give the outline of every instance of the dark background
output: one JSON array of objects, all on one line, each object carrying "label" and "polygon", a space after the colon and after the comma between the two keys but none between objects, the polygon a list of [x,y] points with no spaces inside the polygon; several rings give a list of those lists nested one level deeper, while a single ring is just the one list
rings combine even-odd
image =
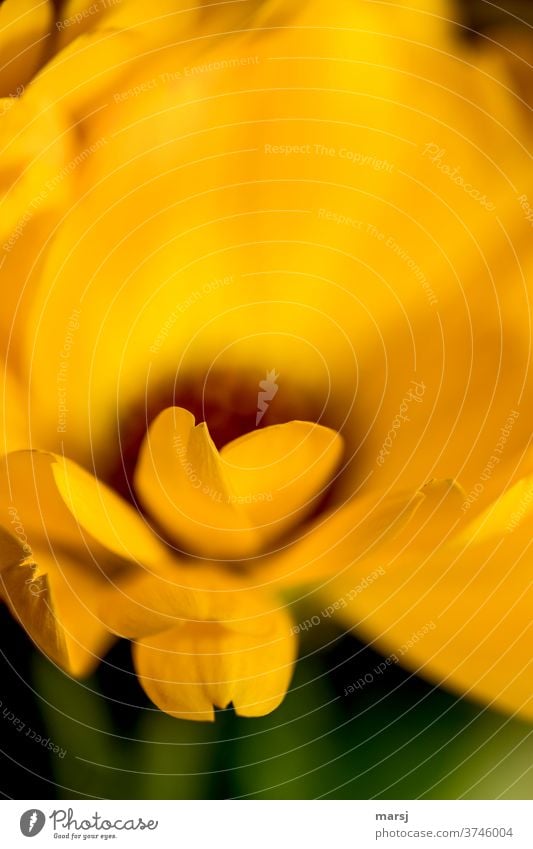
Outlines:
[{"label": "dark background", "polygon": [[[526,773],[530,764],[530,730],[527,725],[434,688],[394,664],[355,695],[343,695],[346,686],[374,669],[382,658],[350,636],[339,637],[333,628],[321,637],[332,644],[326,649],[305,642],[291,691],[279,709],[264,719],[238,719],[231,710],[218,711],[215,724],[178,721],[155,710],[140,688],[131,667],[128,643],[118,643],[92,678],[80,683],[69,678],[38,654],[4,607],[0,613],[1,654],[0,789],[5,797],[32,799],[77,798],[429,798],[529,798],[531,794]],[[62,758],[24,736],[28,726],[68,753]],[[14,713],[27,727],[20,732],[3,715],[3,710]]]}]

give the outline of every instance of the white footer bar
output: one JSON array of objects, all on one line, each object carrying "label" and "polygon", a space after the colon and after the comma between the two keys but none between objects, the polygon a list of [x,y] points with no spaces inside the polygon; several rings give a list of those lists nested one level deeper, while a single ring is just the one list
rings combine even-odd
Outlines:
[{"label": "white footer bar", "polygon": [[443,848],[530,849],[533,845],[533,807],[531,802],[523,801],[183,801],[18,801],[6,800],[0,804],[2,845],[7,847],[30,846],[35,848],[76,844],[80,845],[128,847],[186,847],[190,849],[270,849],[365,849],[369,847],[405,847],[409,849]]}]

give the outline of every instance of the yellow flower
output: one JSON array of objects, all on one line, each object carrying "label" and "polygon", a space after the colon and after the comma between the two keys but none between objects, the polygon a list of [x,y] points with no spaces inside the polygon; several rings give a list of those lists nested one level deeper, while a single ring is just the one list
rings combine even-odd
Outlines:
[{"label": "yellow flower", "polygon": [[[287,614],[238,574],[237,566],[299,522],[317,500],[338,465],[342,451],[342,438],[330,429],[302,421],[263,429],[227,444],[218,455],[204,423],[195,427],[192,414],[172,407],[155,419],[143,444],[136,472],[136,489],[148,512],[167,532],[167,538],[200,556],[232,559],[226,574],[206,565],[192,567],[182,558],[170,553],[127,503],[73,462],[42,452],[16,452],[9,455],[3,467],[3,514],[10,515],[13,528],[4,540],[6,560],[3,575],[6,598],[38,644],[60,663],[76,674],[88,672],[108,642],[109,630],[130,637],[144,637],[137,649],[137,664],[148,692],[170,712],[198,719],[211,718],[214,704],[224,706],[231,701],[243,716],[261,714],[275,707],[286,692],[294,656],[294,637]],[[174,663],[179,663],[179,649],[189,650],[191,674],[200,655],[200,669],[196,671],[202,687],[188,686],[184,677],[175,696],[161,694],[148,676],[156,649],[167,650],[172,645]],[[33,474],[36,487],[28,487]],[[143,564],[141,573],[133,563]]]},{"label": "yellow flower", "polygon": [[[205,720],[230,702],[242,716],[262,715],[280,703],[289,683],[298,634],[331,614],[428,679],[511,712],[532,715],[525,666],[528,656],[527,560],[532,496],[529,278],[531,274],[529,130],[520,100],[508,83],[502,55],[458,44],[445,24],[448,8],[434,3],[386,4],[301,2],[288,12],[280,2],[191,7],[106,0],[94,14],[81,2],[65,5],[47,56],[33,50],[39,34],[10,19],[10,45],[25,43],[35,60],[20,98],[9,97],[17,74],[10,76],[2,116],[2,277],[12,285],[3,319],[9,422],[5,415],[0,510],[4,598],[38,645],[72,674],[85,675],[99,661],[114,634],[135,640],[134,660],[141,683],[156,705],[176,716]],[[290,618],[287,605],[300,592],[313,607]]]}]

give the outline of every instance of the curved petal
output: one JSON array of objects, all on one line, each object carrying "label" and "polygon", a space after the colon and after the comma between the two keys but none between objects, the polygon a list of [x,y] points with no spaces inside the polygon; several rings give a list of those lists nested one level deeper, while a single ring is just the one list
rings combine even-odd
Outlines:
[{"label": "curved petal", "polygon": [[190,551],[210,557],[239,557],[254,554],[265,546],[266,542],[297,522],[309,511],[330,480],[339,461],[342,449],[342,438],[332,430],[307,422],[295,422],[269,427],[243,437],[225,446],[219,454],[204,423],[195,426],[192,414],[180,408],[169,408],[161,413],[150,427],[141,451],[135,478],[137,492],[145,506],[175,540],[183,540]]},{"label": "curved petal", "polygon": [[288,616],[284,610],[271,612],[269,631],[258,636],[231,631],[217,624],[189,624],[166,631],[137,643],[134,647],[134,661],[139,680],[149,696],[159,708],[175,717],[198,720],[215,720],[214,707],[224,708],[232,704],[237,714],[244,716],[262,716],[274,710],[282,702],[290,681],[295,654],[295,639]]},{"label": "curved petal", "polygon": [[65,504],[54,478],[55,457],[41,452],[19,451],[2,458],[0,472],[0,575],[2,594],[16,617],[39,647],[56,662],[74,675],[86,675],[92,670],[113,639],[98,613],[101,598],[107,588],[110,575],[117,576],[125,567],[125,562],[85,531]]},{"label": "curved petal", "polygon": [[144,42],[138,33],[115,28],[105,29],[88,32],[80,36],[66,46],[41,69],[32,82],[31,91],[53,100],[74,125],[87,120],[93,113],[106,108],[106,98],[112,97],[114,91],[120,87],[120,82],[143,48]]},{"label": "curved petal", "polygon": [[[74,556],[62,552],[59,565],[49,551],[37,549],[28,554],[28,546],[15,539],[7,540],[2,529],[0,548],[3,567],[0,571],[0,584],[3,597],[11,611],[40,649],[65,670],[75,676],[83,677],[90,674],[115,639],[96,614],[97,600],[106,583],[96,566],[92,570]],[[21,546],[18,560],[14,556],[17,546]]]},{"label": "curved petal", "polygon": [[27,398],[22,385],[16,374],[6,365],[3,370],[2,389],[0,393],[0,456],[9,452],[21,449],[28,445],[28,437],[26,404]]},{"label": "curved petal", "polygon": [[53,467],[56,462],[54,455],[39,451],[21,450],[6,455],[0,462],[0,524],[9,528],[13,516],[17,520],[24,532],[25,539],[34,549],[47,543],[52,547],[82,551],[88,547],[89,537],[84,538],[79,526],[66,505],[60,493],[53,476]]},{"label": "curved petal", "polygon": [[1,147],[0,172],[2,191],[0,197],[1,221],[0,238],[3,244],[3,253],[13,252],[30,222],[48,213],[64,208],[72,191],[71,172],[75,170],[75,155],[74,134],[68,120],[54,102],[40,93],[29,91],[22,97],[10,100],[0,120],[0,141]]},{"label": "curved petal", "polygon": [[260,540],[244,510],[233,498],[233,493],[218,452],[211,439],[205,423],[195,426],[193,414],[180,408],[169,408],[161,413],[151,425],[140,452],[135,478],[135,487],[141,501],[174,540],[183,540],[189,550],[207,556],[222,558],[244,556],[258,548]]},{"label": "curved petal", "polygon": [[172,42],[184,31],[191,31],[195,25],[198,26],[198,20],[202,5],[201,0],[155,0],[148,6],[141,0],[132,0],[95,4],[91,4],[89,0],[67,0],[62,9],[58,28],[61,46],[87,32],[93,33],[99,30],[137,30],[142,32],[143,39],[150,42]]},{"label": "curved petal", "polygon": [[211,38],[218,38],[225,23],[230,29],[244,25],[250,14],[248,3],[222,4],[222,10],[217,10],[217,4],[209,4],[209,10],[203,9],[204,3],[193,0],[157,0],[148,6],[141,0],[130,0],[126,2],[92,3],[85,0],[71,0],[61,6],[61,14],[55,24],[55,54],[37,76],[34,84],[44,91],[56,93],[64,110],[78,119],[87,118],[93,111],[106,110],[109,104],[103,99],[112,99],[115,109],[124,90],[133,90],[133,97],[147,90],[153,84],[147,69],[154,54],[166,54],[175,65],[176,44],[179,48],[181,61],[189,60],[206,50]]},{"label": "curved petal", "polygon": [[[27,372],[21,371],[22,345],[26,327],[27,310],[31,310],[35,293],[39,288],[43,263],[53,227],[65,210],[74,194],[83,164],[76,156],[74,133],[63,113],[50,101],[27,90],[21,98],[9,99],[0,106],[0,283],[3,293],[0,320],[0,353],[9,357],[9,366],[18,369],[26,392],[30,392]],[[61,357],[57,355],[55,383],[60,369]],[[68,323],[62,336],[63,342],[68,332]],[[33,433],[39,433],[41,428],[38,423]],[[57,416],[57,394],[55,399]]]},{"label": "curved petal", "polygon": [[[277,350],[297,381],[322,399],[334,374],[335,425],[354,407],[344,429],[358,477],[372,470],[387,485],[398,476],[398,487],[419,488],[430,476],[454,475],[469,490],[521,390],[528,362],[528,304],[522,275],[530,248],[530,229],[516,197],[531,191],[528,145],[514,97],[492,61],[480,61],[469,49],[410,42],[407,32],[429,18],[404,12],[400,38],[389,6],[343,3],[327,9],[313,1],[287,13],[291,25],[271,31],[255,30],[213,43],[200,63],[189,65],[189,54],[179,51],[180,69],[163,50],[122,83],[116,102],[90,122],[96,135],[108,140],[91,161],[91,178],[79,206],[58,233],[42,280],[41,297],[28,328],[28,360],[38,361],[34,390],[42,420],[54,421],[47,390],[54,375],[58,320],[62,327],[74,298],[84,294],[84,319],[71,360],[78,382],[70,388],[72,404],[69,453],[86,450],[91,437],[105,448],[118,409],[124,417],[140,391],[154,392],[152,380],[171,383],[196,368],[200,374],[215,360],[242,370],[243,362],[272,367],[271,353]],[[426,387],[423,402],[407,401],[409,423],[393,428],[413,379]],[[527,435],[527,403],[509,441],[509,451],[521,448]],[[382,469],[376,459],[391,430],[399,436]],[[250,61],[242,65],[228,62],[229,43]],[[233,277],[227,285],[210,284]]]},{"label": "curved petal", "polygon": [[119,636],[131,638],[143,638],[184,624],[205,622],[218,623],[227,629],[258,635],[268,629],[272,602],[267,594],[253,589],[249,582],[217,567],[189,567],[174,560],[158,566],[157,570],[119,576],[109,587],[101,600],[100,614],[108,629]]},{"label": "curved petal", "polygon": [[[434,126],[417,101],[438,100],[448,68],[429,66],[436,85],[418,79],[406,35],[412,25],[433,32],[439,18],[365,4],[342,3],[325,9],[318,1],[289,6],[276,2],[210,5],[202,10],[201,59],[192,60],[188,40],[124,66],[125,76],[101,93],[92,69],[71,70],[84,76],[82,87],[97,94],[92,106],[109,104],[89,120],[91,139],[107,141],[91,158],[86,190],[54,239],[34,314],[26,330],[28,362],[36,363],[35,397],[52,433],[54,413],[47,391],[59,346],[57,326],[66,323],[71,305],[83,296],[84,318],[72,353],[71,426],[66,436],[69,456],[86,457],[90,438],[104,451],[118,411],[126,417],[142,386],[152,393],[154,382],[174,381],[180,356],[191,342],[182,371],[205,369],[224,350],[234,369],[272,367],[280,353],[298,386],[339,407],[335,420],[342,421],[353,402],[359,364],[364,362],[369,385],[377,373],[382,391],[382,328],[386,315],[404,323],[406,307],[418,308],[427,327],[425,294],[407,264],[380,245],[365,229],[375,223],[379,232],[393,235],[410,255],[442,259],[437,236],[447,228],[441,216],[424,216],[420,227],[401,206],[421,168],[424,185],[432,174],[416,144]],[[251,11],[249,26],[236,33],[232,16],[237,8]],[[62,92],[69,65],[58,66],[49,87]],[[421,46],[422,58],[446,64],[446,55]],[[272,148],[309,144],[309,152],[286,155]],[[456,276],[445,263],[443,289],[450,279],[457,295]],[[231,38],[209,38],[211,31],[222,32],[227,19]],[[366,424],[365,408],[373,402],[365,398],[357,416]],[[338,155],[315,153],[331,143]],[[129,16],[126,3],[112,13]],[[76,84],[67,97],[81,98]],[[409,339],[402,354],[410,362]],[[264,25],[273,14],[278,26]],[[401,38],[393,38],[400,22]]]},{"label": "curved petal", "polygon": [[287,423],[263,428],[245,435],[224,446],[220,453],[233,493],[265,541],[278,537],[282,532],[298,523],[315,507],[319,498],[323,496],[340,462],[343,449],[343,439],[338,433],[331,429],[310,422],[292,421]]},{"label": "curved petal", "polygon": [[148,527],[138,512],[106,485],[68,458],[54,457],[52,473],[60,494],[76,522],[106,549],[125,559],[137,561],[143,564],[153,564],[166,559],[168,555],[165,547]]},{"label": "curved petal", "polygon": [[0,460],[0,523],[9,528],[10,516],[16,515],[28,541],[33,548],[49,547],[51,551],[67,549],[78,554],[79,558],[94,557],[103,568],[115,569],[118,557],[122,566],[125,560],[155,563],[169,556],[137,513],[104,485],[71,461],[46,452],[23,450],[8,454]]},{"label": "curved petal", "polygon": [[[531,476],[516,484],[470,524],[443,544],[437,537],[433,544],[417,550],[416,544],[409,546],[404,538],[402,547],[391,551],[383,560],[383,574],[339,610],[340,617],[383,652],[394,655],[401,663],[438,684],[497,708],[531,718],[533,713],[528,667],[531,655],[531,588],[530,549],[532,536],[533,480]],[[355,570],[349,570],[326,588],[329,601],[344,597],[356,580]]]},{"label": "curved petal", "polygon": [[278,553],[259,562],[253,572],[255,580],[287,586],[305,585],[328,579],[349,569],[356,564],[359,566],[373,558],[381,562],[382,550],[389,541],[396,538],[403,528],[421,508],[424,498],[421,492],[401,492],[386,496],[374,491],[321,517],[302,532],[301,536]]}]

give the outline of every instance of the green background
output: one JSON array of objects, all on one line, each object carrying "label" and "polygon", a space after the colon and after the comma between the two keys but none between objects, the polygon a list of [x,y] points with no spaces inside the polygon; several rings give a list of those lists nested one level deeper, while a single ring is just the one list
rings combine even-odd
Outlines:
[{"label": "green background", "polygon": [[269,717],[242,720],[230,710],[218,711],[215,724],[178,721],[157,711],[141,691],[132,668],[128,643],[118,643],[92,678],[82,683],[71,679],[38,654],[5,609],[0,620],[3,707],[16,714],[23,723],[68,752],[63,759],[24,736],[0,713],[2,794],[15,798],[266,798],[298,799],[319,798],[531,798],[531,729],[526,724],[440,690],[394,665],[352,695],[344,696],[346,686],[374,669],[382,658],[351,636],[329,629],[326,648],[304,642],[291,689],[283,705]]}]

